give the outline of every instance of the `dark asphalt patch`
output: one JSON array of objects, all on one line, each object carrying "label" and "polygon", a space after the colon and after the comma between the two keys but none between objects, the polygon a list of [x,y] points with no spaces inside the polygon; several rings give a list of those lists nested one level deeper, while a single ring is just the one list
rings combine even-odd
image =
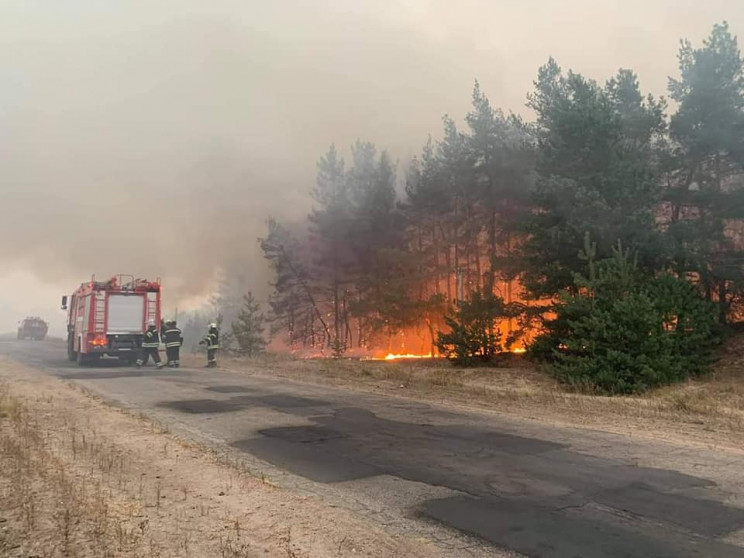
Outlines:
[{"label": "dark asphalt patch", "polygon": [[191,414],[214,414],[232,412],[238,411],[244,408],[243,406],[236,404],[229,400],[225,401],[212,399],[195,399],[191,400],[185,400],[161,403],[158,406],[169,408],[181,412]]},{"label": "dark asphalt patch", "polygon": [[[556,443],[497,432],[485,432],[454,426],[437,426],[412,424],[380,418],[366,409],[354,408],[343,408],[335,411],[333,416],[315,416],[310,419],[317,424],[266,429],[259,432],[265,437],[240,441],[236,446],[304,477],[308,467],[305,463],[313,456],[327,464],[335,458],[345,463],[350,460],[358,464],[367,464],[374,475],[381,471],[403,478],[467,491],[473,475],[462,475],[458,471],[476,463],[486,447],[493,451],[503,452],[503,456],[532,455],[558,450],[564,446]],[[337,481],[350,479],[339,466],[332,469],[341,473],[326,476]],[[304,455],[299,464],[292,463],[292,455]],[[363,468],[356,466],[352,478],[358,478]],[[272,439],[272,443],[265,443],[266,438]],[[317,481],[317,475],[313,473],[312,479]],[[314,447],[297,448],[301,445]]]},{"label": "dark asphalt patch", "polygon": [[528,438],[495,431],[489,431],[475,430],[470,426],[454,425],[438,428],[445,431],[447,436],[466,444],[477,444],[485,450],[496,448],[501,452],[509,453],[517,455],[537,455],[562,448],[561,444],[534,438]]},{"label": "dark asphalt patch", "polygon": [[378,475],[383,473],[373,466],[363,462],[341,455],[330,454],[311,443],[296,442],[272,437],[263,437],[236,442],[230,445],[236,448],[249,453],[274,465],[310,480],[323,483],[334,483],[362,479]]},{"label": "dark asphalt patch", "polygon": [[716,501],[703,499],[694,499],[675,493],[662,493],[655,491],[643,483],[635,483],[627,486],[595,495],[594,501],[616,509],[630,512],[645,517],[678,525],[688,530],[693,531],[712,537],[723,536],[744,526],[744,510],[728,508]]},{"label": "dark asphalt patch", "polygon": [[234,393],[243,393],[250,392],[251,389],[243,386],[235,385],[226,385],[224,386],[214,386],[206,387],[207,390],[218,393],[227,393],[225,394]]},{"label": "dark asphalt patch", "polygon": [[276,437],[288,442],[311,443],[322,442],[334,439],[345,438],[346,435],[335,430],[329,428],[313,426],[307,426],[298,428],[284,429],[271,429],[258,432],[261,434],[270,437]]},{"label": "dark asphalt patch", "polygon": [[476,535],[497,545],[536,558],[631,558],[642,557],[665,558],[742,558],[744,549],[730,545],[677,532],[670,532],[653,525],[643,525],[637,529],[611,522],[611,518],[603,518],[601,511],[589,510],[582,515],[573,514],[568,510],[558,510],[525,504],[512,500],[493,499],[489,500],[464,497],[455,497],[428,501],[423,507],[423,513],[429,517],[460,530]]},{"label": "dark asphalt patch", "polygon": [[471,495],[425,503],[421,512],[428,517],[480,536],[503,548],[507,548],[533,556],[567,557],[670,556],[744,556],[743,549],[713,540],[744,526],[744,511],[726,506],[716,499],[710,481],[673,471],[638,467],[618,461],[575,452],[558,443],[463,425],[423,425],[380,418],[364,408],[341,408],[331,415],[311,416],[312,425],[270,428],[261,431],[262,437],[238,441],[234,446],[288,471],[319,482],[333,483],[386,474]]},{"label": "dark asphalt patch", "polygon": [[243,395],[232,397],[226,400],[208,399],[197,399],[160,402],[157,406],[191,414],[203,414],[236,412],[257,407],[270,408],[280,412],[303,416],[310,416],[318,414],[318,408],[327,409],[329,403],[323,400],[280,394],[270,394],[266,395]]}]

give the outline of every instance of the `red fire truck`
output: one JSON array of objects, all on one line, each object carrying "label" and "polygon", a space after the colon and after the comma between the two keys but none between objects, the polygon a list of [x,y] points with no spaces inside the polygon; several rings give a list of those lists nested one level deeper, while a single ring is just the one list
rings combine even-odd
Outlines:
[{"label": "red fire truck", "polygon": [[137,357],[148,321],[153,320],[159,325],[161,318],[161,287],[159,279],[155,281],[136,279],[130,275],[118,275],[105,282],[96,281],[94,276],[89,282],[84,283],[71,295],[68,308],[68,296],[62,297],[62,310],[68,310],[67,329],[68,333],[67,344],[68,359],[76,361],[81,365],[98,359],[103,355],[113,356],[133,362]]}]

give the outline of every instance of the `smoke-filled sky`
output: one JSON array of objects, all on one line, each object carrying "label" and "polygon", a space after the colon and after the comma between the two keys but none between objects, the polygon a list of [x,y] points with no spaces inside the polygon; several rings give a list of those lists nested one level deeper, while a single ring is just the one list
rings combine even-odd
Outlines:
[{"label": "smoke-filled sky", "polygon": [[62,332],[58,298],[94,272],[101,278],[119,272],[163,278],[170,308],[207,294],[219,265],[246,261],[255,290],[264,293],[267,274],[255,240],[264,230],[267,215],[299,219],[309,211],[308,191],[314,183],[315,162],[333,141],[344,149],[357,138],[373,141],[403,163],[418,151],[429,133],[438,134],[443,113],[460,119],[468,110],[473,80],[477,78],[494,105],[529,116],[523,102],[538,68],[552,54],[561,65],[603,81],[622,66],[637,70],[644,90],[665,95],[667,76],[676,74],[676,53],[680,37],[699,43],[714,23],[728,20],[734,33],[744,34],[744,3],[739,0],[520,0],[276,0],[119,0],[3,0],[0,4],[0,331],[10,330],[26,313],[40,313],[52,321],[54,334]]}]

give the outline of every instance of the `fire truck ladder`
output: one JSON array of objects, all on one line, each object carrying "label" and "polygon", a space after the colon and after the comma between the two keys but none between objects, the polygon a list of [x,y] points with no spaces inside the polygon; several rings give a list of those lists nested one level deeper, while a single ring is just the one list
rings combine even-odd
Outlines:
[{"label": "fire truck ladder", "polygon": [[100,333],[105,331],[105,323],[106,301],[106,293],[103,291],[96,291],[95,294],[94,331]]},{"label": "fire truck ladder", "polygon": [[151,320],[157,322],[157,302],[158,292],[147,292],[146,295],[147,296],[146,309],[147,316],[146,317],[146,323]]}]

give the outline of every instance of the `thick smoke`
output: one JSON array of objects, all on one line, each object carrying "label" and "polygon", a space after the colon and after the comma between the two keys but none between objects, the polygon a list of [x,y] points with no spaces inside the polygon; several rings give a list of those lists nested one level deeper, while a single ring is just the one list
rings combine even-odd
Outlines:
[{"label": "thick smoke", "polygon": [[212,286],[217,268],[243,261],[255,291],[266,293],[267,273],[256,242],[269,215],[298,220],[308,213],[316,159],[333,141],[343,148],[358,137],[376,142],[402,161],[417,151],[429,131],[436,133],[442,113],[465,114],[473,78],[478,77],[494,104],[520,111],[537,67],[550,55],[590,75],[612,75],[619,66],[635,68],[645,85],[660,94],[673,67],[657,66],[673,60],[678,36],[700,37],[714,21],[728,18],[734,32],[743,33],[744,9],[739,1],[685,2],[666,0],[655,2],[525,2],[519,3],[420,1],[234,1],[92,2],[81,0],[41,3],[11,0],[0,6],[0,259],[4,269],[22,269],[49,283],[71,286],[93,273],[127,272],[149,277],[161,276],[174,299],[206,294]]}]

